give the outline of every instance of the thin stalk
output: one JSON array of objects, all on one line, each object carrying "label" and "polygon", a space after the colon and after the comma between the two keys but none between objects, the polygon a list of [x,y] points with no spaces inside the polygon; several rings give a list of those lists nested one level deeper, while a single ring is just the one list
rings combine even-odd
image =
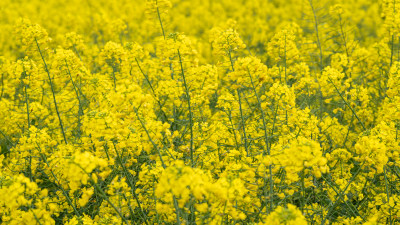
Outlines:
[{"label": "thin stalk", "polygon": [[184,70],[181,55],[179,49],[177,50],[180,64],[181,69],[181,73],[185,89],[188,104],[189,116],[189,126],[191,138],[190,141],[190,152],[191,166],[194,167],[193,153],[194,151],[193,146],[194,142],[193,129],[193,116],[191,108],[191,101],[189,89],[187,84],[184,72]]},{"label": "thin stalk", "polygon": [[102,198],[105,199],[110,206],[115,210],[113,211],[116,211],[119,216],[123,221],[124,223],[128,224],[128,221],[126,219],[118,209],[109,199],[102,189],[98,186],[98,184],[93,181],[92,180],[93,185]]},{"label": "thin stalk", "polygon": [[284,62],[285,78],[285,83],[287,86],[287,51],[286,53],[287,49],[287,44],[286,35],[285,33],[284,48]]},{"label": "thin stalk", "polygon": [[[362,216],[354,205],[347,203],[349,202],[344,200],[346,199],[343,197],[344,190],[342,193],[339,193],[331,183],[325,178],[323,178],[327,183],[335,192],[338,196],[336,199],[336,201],[340,198],[348,208],[351,213],[352,213],[354,217],[360,216],[364,221],[365,223],[365,218]],[[354,211],[353,209],[354,207]],[[335,203],[336,205],[336,202]]]},{"label": "thin stalk", "polygon": [[12,144],[12,146],[13,146],[17,145],[11,140],[11,138],[7,135],[1,130],[0,129],[0,134],[2,134],[3,135],[5,139],[7,139],[8,142]]},{"label": "thin stalk", "polygon": [[51,87],[52,94],[55,107],[57,115],[59,120],[61,132],[62,132],[65,144],[68,144],[66,136],[60,114],[57,104],[56,98],[51,76],[48,67],[41,50],[38,42],[36,38],[35,37],[35,41],[41,57],[43,61],[45,68],[45,70],[48,76],[50,85]]},{"label": "thin stalk", "polygon": [[397,57],[397,61],[400,61],[400,35],[398,38],[399,45],[398,43]]},{"label": "thin stalk", "polygon": [[[245,124],[244,120],[242,107],[241,100],[240,92],[239,88],[236,90],[238,95],[239,107],[241,118],[243,134],[244,138],[243,136],[245,147],[247,157],[249,156],[249,152],[247,144],[247,137],[246,133]],[[232,72],[234,72],[234,65],[231,53],[231,49],[229,47],[228,54],[230,60]],[[228,46],[229,44],[229,40],[227,40],[228,42]]]},{"label": "thin stalk", "polygon": [[[27,83],[26,85],[24,85],[25,96],[26,110],[27,114],[28,130],[30,129],[30,117],[29,102],[29,98],[27,89],[28,85]],[[26,76],[26,72],[24,67],[24,73]]]},{"label": "thin stalk", "polygon": [[133,107],[135,113],[140,123],[141,123],[142,127],[145,131],[150,141],[154,147],[156,149],[159,156],[161,162],[164,169],[166,168],[166,166],[162,158],[161,152],[160,151],[158,147],[152,139],[149,132],[146,127],[144,123],[140,118],[138,111],[136,107]]},{"label": "thin stalk", "polygon": [[239,150],[239,145],[238,143],[236,134],[235,129],[233,125],[232,116],[231,110],[229,108],[229,112],[228,116],[231,126],[232,131],[234,135],[235,142],[237,150]]},{"label": "thin stalk", "polygon": [[169,122],[168,118],[165,112],[163,111],[161,102],[160,101],[157,96],[154,88],[153,87],[147,74],[145,73],[144,72],[140,65],[138,60],[137,59],[136,57],[135,60],[140,71],[145,78],[151,89],[155,99],[157,102],[159,106],[161,112],[164,116],[165,117],[165,121]]},{"label": "thin stalk", "polygon": [[131,221],[131,225],[135,224],[134,223],[134,221],[132,221],[134,217],[134,213],[132,208],[131,205],[130,198],[129,200],[123,192],[122,195],[122,196],[127,203],[130,215]]},{"label": "thin stalk", "polygon": [[78,130],[80,134],[81,121],[81,117],[83,114],[83,109],[81,99],[80,97],[74,81],[73,80],[68,64],[66,60],[65,60],[67,71],[69,75],[71,83],[73,84],[74,90],[76,94],[79,104],[78,115]]},{"label": "thin stalk", "polygon": [[[392,38],[391,43],[391,54],[390,63],[390,67],[392,66],[394,51],[394,34],[392,34],[391,37]],[[393,15],[397,14],[396,13],[396,2],[397,1],[393,0]]]},{"label": "thin stalk", "polygon": [[[385,186],[387,197],[387,201],[388,203],[390,199],[390,195],[388,185],[389,187],[387,176],[387,170],[388,169],[384,168],[384,174],[385,182]],[[390,205],[389,208],[389,224],[392,225],[392,211]]]},{"label": "thin stalk", "polygon": [[[273,187],[274,186],[273,179],[272,169],[272,165],[269,165],[269,169],[270,183],[270,187],[269,187],[271,191],[270,192],[270,197],[269,195],[270,201],[270,212],[272,212],[273,208],[273,196],[274,192]],[[271,133],[271,138],[274,134],[274,132],[276,121],[277,114],[278,108],[278,104],[277,106],[274,115],[273,123]],[[269,145],[266,147],[270,149],[271,143],[269,143],[270,141],[268,140]]]},{"label": "thin stalk", "polygon": [[346,41],[346,36],[344,32],[343,27],[342,18],[340,14],[339,16],[339,20],[341,35],[342,39],[344,43],[345,50],[347,58],[348,63],[350,61],[349,56],[350,58],[350,55],[348,51],[347,40]]},{"label": "thin stalk", "polygon": [[124,223],[129,224],[125,217],[121,214],[120,210],[110,201],[106,194],[101,188],[91,177],[89,173],[84,170],[84,168],[82,168],[80,164],[74,163],[77,166],[84,172],[89,176],[89,178],[93,185],[95,189],[102,198],[105,199],[121,218],[122,219]]},{"label": "thin stalk", "polygon": [[[321,72],[323,68],[323,53],[320,38],[318,26],[318,20],[315,9],[314,8],[312,0],[309,0],[309,3],[313,14],[314,22],[314,27],[316,34],[317,45],[319,49],[320,65],[319,65]],[[319,114],[320,120],[322,120],[322,113],[323,107],[322,109],[323,103],[323,98],[322,94],[321,87],[319,87],[319,93],[320,91],[319,100],[320,107]]]},{"label": "thin stalk", "polygon": [[83,61],[80,54],[79,53],[79,52],[76,47],[76,46],[73,42],[72,46],[74,50],[81,62],[83,62]]},{"label": "thin stalk", "polygon": [[[261,112],[261,114],[263,125],[264,135],[265,139],[265,143],[267,147],[267,155],[270,155],[269,138],[268,136],[266,122],[265,115],[264,111],[261,106],[261,101],[259,96],[256,90],[251,74],[248,68],[248,75],[249,75],[252,86],[252,88],[255,94],[257,101],[258,106]],[[265,155],[265,150],[264,153]]]},{"label": "thin stalk", "polygon": [[344,141],[342,145],[343,148],[345,148],[345,145],[348,139],[348,138],[350,131],[354,118],[354,114],[353,114],[349,125],[348,127]]},{"label": "thin stalk", "polygon": [[[66,199],[68,203],[73,209],[75,213],[79,218],[80,216],[80,215],[69,196],[67,192],[65,191],[60,182],[52,170],[51,168],[50,170],[49,170],[53,177],[57,183],[56,184],[58,187],[62,192],[66,198]],[[50,168],[50,166],[44,154],[42,153],[40,153],[40,155],[45,164]]]},{"label": "thin stalk", "polygon": [[158,0],[156,0],[157,10],[157,14],[161,28],[164,39],[165,40],[166,38],[164,29],[160,13],[158,5]]},{"label": "thin stalk", "polygon": [[[231,53],[231,49],[229,49],[228,54],[230,60],[231,66],[232,71],[236,71],[234,69],[234,65]],[[228,43],[229,45],[229,40]]]},{"label": "thin stalk", "polygon": [[[326,221],[326,220],[331,213],[332,212],[331,210],[336,206],[338,201],[336,201],[340,198],[344,199],[342,195],[346,192],[346,191],[350,185],[355,179],[361,171],[362,168],[364,164],[364,162],[357,171],[352,177],[348,183],[347,184],[345,188],[339,193],[338,192],[338,196],[335,200],[334,204],[329,207],[328,212],[326,216],[322,222],[321,225],[324,225]],[[325,177],[323,175],[322,178],[326,181],[327,181]],[[335,192],[336,192],[336,189],[331,186]],[[330,184],[329,182],[326,183]],[[363,219],[365,220],[364,217]]]},{"label": "thin stalk", "polygon": [[364,124],[357,115],[356,113],[347,101],[346,101],[341,93],[331,79],[328,77],[329,82],[333,85],[336,91],[344,102],[352,112],[353,114],[360,123],[362,126],[365,132],[366,128],[364,125]]},{"label": "thin stalk", "polygon": [[154,95],[155,95],[155,91],[151,83],[149,78],[148,78],[147,74],[145,74],[140,65],[138,60],[137,59],[136,57],[135,60],[140,71],[145,78],[149,85]]},{"label": "thin stalk", "polygon": [[274,183],[273,182],[272,169],[272,165],[269,165],[269,171],[270,183],[270,187],[269,187],[271,191],[270,192],[269,201],[270,199],[269,203],[270,203],[269,205],[269,209],[271,213],[273,209],[273,198],[274,192],[273,187]]},{"label": "thin stalk", "polygon": [[[28,84],[27,83],[24,87],[25,93],[25,99],[27,115],[28,128],[28,132],[30,129],[30,117],[29,102],[29,98],[27,88],[28,88]],[[29,176],[31,182],[33,180],[32,175],[32,159],[31,150],[29,150],[30,154],[29,155]],[[27,75],[25,70],[25,66],[24,69],[24,74]],[[29,77],[30,79],[30,76]]]},{"label": "thin stalk", "polygon": [[195,221],[196,221],[196,217],[194,203],[192,203],[190,207],[190,212],[191,216],[190,219],[190,223],[188,224],[196,224]]},{"label": "thin stalk", "polygon": [[115,69],[113,66],[113,72],[112,73],[113,77],[114,89],[116,89],[116,78],[115,73]]},{"label": "thin stalk", "polygon": [[318,26],[318,21],[315,9],[314,8],[312,0],[309,0],[310,7],[311,7],[314,19],[314,27],[316,34],[317,44],[319,49],[320,57],[320,68],[322,71],[323,67],[323,56],[321,43],[320,38]]},{"label": "thin stalk", "polygon": [[29,208],[29,209],[32,213],[36,221],[39,225],[43,225],[42,224],[37,216],[32,209],[33,208]]},{"label": "thin stalk", "polygon": [[301,209],[301,210],[304,215],[304,207],[306,204],[305,200],[304,202],[305,198],[305,183],[304,176],[305,178],[304,168],[303,171],[301,173],[301,193],[302,197],[300,201]]},{"label": "thin stalk", "polygon": [[2,72],[1,78],[1,82],[2,88],[1,87],[0,101],[2,99],[4,91],[4,75]]},{"label": "thin stalk", "polygon": [[174,205],[176,212],[177,224],[180,225],[181,223],[179,213],[179,208],[178,203],[176,199],[175,195],[173,195],[173,199]]},{"label": "thin stalk", "polygon": [[390,68],[392,66],[393,62],[394,48],[394,36],[392,33],[391,38],[392,36],[391,41],[391,49],[390,64]]},{"label": "thin stalk", "polygon": [[131,192],[135,199],[136,203],[137,203],[145,224],[148,225],[148,223],[146,219],[146,216],[141,206],[138,196],[137,197],[135,190],[136,192],[136,187],[132,180],[131,179],[131,175],[128,171],[125,165],[123,164],[121,156],[120,156],[118,151],[116,147],[114,141],[113,143],[114,149],[117,155],[118,160],[123,170],[131,188]]},{"label": "thin stalk", "polygon": [[239,89],[237,89],[238,99],[239,103],[239,107],[241,118],[243,134],[244,138],[243,136],[245,146],[245,150],[246,150],[247,157],[249,157],[249,152],[247,144],[247,138],[245,126],[245,122],[244,120],[242,106],[241,101],[241,97]]},{"label": "thin stalk", "polygon": [[30,119],[29,104],[27,89],[27,86],[25,86],[25,95],[26,107],[27,115],[28,127],[28,131],[30,128]]}]

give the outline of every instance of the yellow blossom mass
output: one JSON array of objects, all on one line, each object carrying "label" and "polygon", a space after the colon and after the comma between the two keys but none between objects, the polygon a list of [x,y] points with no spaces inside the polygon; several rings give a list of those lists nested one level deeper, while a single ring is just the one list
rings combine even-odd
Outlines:
[{"label": "yellow blossom mass", "polygon": [[400,0],[178,0],[113,1],[105,0],[0,0],[0,224],[77,225],[138,224],[269,224],[273,225],[332,224],[400,224]]}]

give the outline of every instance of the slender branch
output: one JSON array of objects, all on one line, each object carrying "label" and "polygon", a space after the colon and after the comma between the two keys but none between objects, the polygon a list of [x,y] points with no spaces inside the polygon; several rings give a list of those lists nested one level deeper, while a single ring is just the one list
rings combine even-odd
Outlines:
[{"label": "slender branch", "polygon": [[45,154],[41,153],[40,154],[40,155],[45,164],[50,168],[49,170],[53,177],[57,183],[56,182],[57,187],[61,190],[64,196],[65,196],[68,203],[73,209],[75,213],[79,218],[80,216],[80,215],[73,203],[68,194],[62,186],[61,183],[56,176],[50,167],[50,166],[46,158]]},{"label": "slender branch", "polygon": [[[355,174],[352,177],[343,190],[338,193],[338,195],[335,200],[334,204],[329,207],[328,211],[326,216],[321,223],[321,225],[324,225],[326,221],[327,220],[329,215],[332,213],[332,209],[338,204],[338,200],[339,198],[343,198],[343,196],[342,196],[346,191],[349,187],[350,185],[355,179],[361,171],[364,164],[364,162],[359,168]],[[326,182],[327,180],[323,175],[322,177]],[[333,186],[331,186],[335,192],[336,192],[336,189],[333,188]],[[326,183],[330,184],[329,182]]]},{"label": "slender branch", "polygon": [[317,43],[319,49],[320,57],[320,68],[322,71],[323,67],[323,55],[321,43],[320,38],[318,25],[318,21],[315,9],[314,8],[312,0],[309,0],[310,7],[311,7],[314,19],[314,28],[316,33]]},{"label": "slender branch", "polygon": [[364,130],[366,130],[366,126],[365,128],[364,124],[357,115],[356,113],[347,101],[346,101],[341,93],[331,79],[328,77],[329,82],[332,84],[339,95],[344,102],[349,108],[352,112],[353,114],[360,123],[362,126]]},{"label": "slender branch", "polygon": [[244,143],[247,156],[247,157],[249,156],[249,152],[247,142],[247,137],[246,133],[245,124],[243,113],[241,99],[240,91],[241,90],[237,89],[238,99],[239,103],[239,107],[241,119],[243,134]]},{"label": "slender branch", "polygon": [[78,115],[78,130],[80,134],[81,121],[81,117],[83,114],[83,109],[81,99],[80,97],[74,81],[73,80],[69,67],[68,62],[67,64],[67,60],[65,60],[67,71],[69,75],[72,85],[73,83],[74,90],[76,94],[79,104]]},{"label": "slender branch", "polygon": [[99,185],[92,180],[93,185],[102,198],[105,199],[110,206],[115,210],[113,211],[116,211],[119,216],[123,221],[124,223],[128,224],[128,222],[125,217],[124,217],[120,211],[109,199],[105,193],[99,186]]},{"label": "slender branch", "polygon": [[[387,176],[387,170],[388,169],[384,168],[384,172],[385,184],[385,188],[387,196],[387,202],[391,202],[389,201],[390,199],[389,186]],[[389,224],[392,225],[392,211],[390,206],[389,209]]]},{"label": "slender branch", "polygon": [[174,194],[173,196],[173,200],[176,213],[177,223],[179,225],[181,224],[179,213],[179,208],[177,200]]},{"label": "slender branch", "polygon": [[165,40],[166,38],[164,29],[160,13],[158,5],[158,0],[156,0],[156,4],[157,14],[161,28],[164,39]]},{"label": "slender branch", "polygon": [[181,74],[182,76],[186,94],[187,102],[188,102],[189,118],[189,126],[191,138],[190,141],[190,154],[191,164],[193,168],[194,166],[193,153],[194,152],[193,145],[194,140],[193,131],[193,116],[191,108],[191,101],[189,89],[187,84],[184,72],[182,60],[181,55],[179,50],[178,48],[178,53],[181,70]]},{"label": "slender branch", "polygon": [[[249,156],[249,152],[247,144],[247,137],[246,133],[245,124],[244,120],[242,107],[241,100],[240,92],[239,88],[236,90],[238,95],[239,106],[241,118],[243,134],[243,136],[245,147],[246,152],[247,156]],[[232,72],[235,71],[234,66],[234,64],[231,52],[232,52],[230,47],[228,50],[228,55],[230,60]],[[227,40],[228,44],[229,47],[229,40]]]},{"label": "slender branch", "polygon": [[68,144],[62,121],[60,113],[58,108],[56,99],[55,95],[55,91],[53,85],[51,76],[48,67],[41,50],[38,42],[36,38],[35,37],[35,41],[41,57],[43,61],[45,68],[45,70],[48,76],[50,85],[51,87],[52,94],[55,107],[56,111],[59,121],[61,131],[63,135],[64,141],[67,145]]},{"label": "slender branch", "polygon": [[[29,102],[29,98],[27,89],[28,85],[29,84],[25,84],[24,86],[25,94],[25,101],[26,105],[27,117],[28,127],[28,131],[30,128],[30,117]],[[23,77],[24,79],[27,74],[25,68],[24,64],[23,67],[24,77]],[[22,82],[23,84],[23,81]]]},{"label": "slender branch", "polygon": [[162,158],[161,152],[160,151],[158,147],[152,139],[149,132],[146,127],[144,123],[140,118],[138,111],[136,107],[133,107],[135,113],[140,123],[141,123],[142,127],[145,131],[150,141],[154,147],[156,149],[159,156],[161,162],[164,169],[166,168],[166,166]]},{"label": "slender branch", "polygon": [[[267,147],[267,155],[270,155],[271,153],[270,151],[269,138],[267,130],[265,115],[264,111],[261,106],[261,101],[256,90],[252,77],[249,69],[247,69],[248,71],[248,75],[249,75],[253,90],[257,99],[258,106],[261,112],[262,119],[263,125],[264,134],[266,147]],[[270,205],[269,204],[270,210],[270,212],[272,212],[273,204],[273,198],[272,200],[273,192],[273,185],[270,185],[270,197],[269,201]],[[272,175],[272,167],[270,164],[269,166],[270,184],[273,184]],[[265,154],[265,149],[263,146],[264,152],[264,156]]]},{"label": "slender branch", "polygon": [[2,99],[4,91],[4,75],[2,72],[1,78],[1,82],[2,88],[1,87],[0,101]]},{"label": "slender branch", "polygon": [[[136,203],[137,203],[145,224],[148,225],[148,223],[146,219],[146,216],[143,209],[142,208],[138,197],[136,193],[136,187],[132,180],[131,179],[131,175],[128,171],[126,167],[122,162],[122,158],[121,158],[114,142],[113,143],[114,149],[117,155],[118,160],[121,166],[124,171],[125,175],[126,176],[128,181],[131,188],[131,192],[135,199]],[[129,206],[130,208],[130,205]]]},{"label": "slender branch", "polygon": [[151,83],[150,79],[146,73],[144,73],[144,72],[140,65],[138,60],[137,59],[136,57],[135,60],[140,71],[145,78],[151,89],[155,99],[157,102],[159,106],[161,112],[164,116],[165,117],[165,121],[169,122],[167,114],[166,114],[162,108],[162,105],[156,94],[155,89],[154,89],[152,84]]}]

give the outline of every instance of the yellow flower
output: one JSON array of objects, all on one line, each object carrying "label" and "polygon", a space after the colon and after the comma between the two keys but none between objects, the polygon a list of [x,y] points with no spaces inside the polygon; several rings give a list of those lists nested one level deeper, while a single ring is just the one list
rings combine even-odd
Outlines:
[{"label": "yellow flower", "polygon": [[279,224],[292,225],[298,224],[299,225],[307,224],[307,222],[304,217],[298,209],[294,205],[288,204],[286,209],[285,207],[279,206],[269,215],[266,217],[266,221],[262,224],[281,225]]}]

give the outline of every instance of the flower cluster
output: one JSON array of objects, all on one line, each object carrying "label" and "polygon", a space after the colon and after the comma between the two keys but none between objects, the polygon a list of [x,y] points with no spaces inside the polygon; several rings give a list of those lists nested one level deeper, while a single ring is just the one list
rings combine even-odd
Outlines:
[{"label": "flower cluster", "polygon": [[270,0],[190,0],[186,1],[166,0],[131,1],[79,0],[0,0],[0,156],[0,224],[97,224],[377,224],[400,224],[400,13],[400,0],[358,1],[322,0]]}]

